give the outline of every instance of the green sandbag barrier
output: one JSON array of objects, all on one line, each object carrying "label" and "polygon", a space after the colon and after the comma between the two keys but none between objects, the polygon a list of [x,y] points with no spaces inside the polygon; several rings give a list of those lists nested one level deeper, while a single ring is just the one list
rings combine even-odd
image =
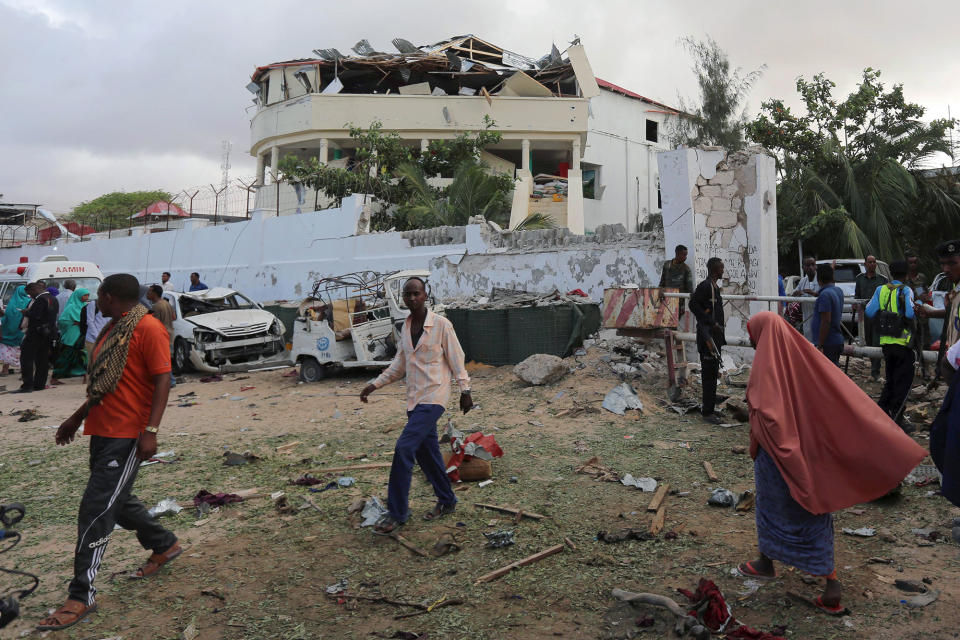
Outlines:
[{"label": "green sandbag barrier", "polygon": [[582,345],[585,338],[599,330],[601,319],[599,305],[590,303],[501,309],[447,309],[444,314],[452,323],[468,360],[495,366],[516,364],[536,353],[543,353],[565,357],[571,355],[575,349]]}]

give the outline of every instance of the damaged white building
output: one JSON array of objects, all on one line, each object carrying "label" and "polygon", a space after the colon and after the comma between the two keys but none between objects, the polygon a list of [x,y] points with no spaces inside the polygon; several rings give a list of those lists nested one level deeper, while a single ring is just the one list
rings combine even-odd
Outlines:
[{"label": "damaged white building", "polygon": [[509,175],[516,180],[511,212],[511,226],[533,213],[544,213],[576,234],[590,233],[602,224],[620,223],[631,233],[660,208],[656,153],[670,148],[666,135],[682,114],[670,107],[597,78],[580,43],[535,60],[509,51],[469,34],[422,47],[397,38],[392,44],[397,53],[379,52],[362,39],[348,56],[335,49],[314,49],[315,58],[278,62],[256,68],[249,86],[258,110],[251,121],[251,153],[257,160],[257,208],[282,215],[313,210],[316,194],[297,192],[288,184],[272,184],[283,156],[316,157],[320,163],[348,167],[356,146],[348,130],[378,122],[415,148],[426,149],[430,141],[484,130],[489,117],[503,139],[485,150],[482,159],[492,170]]}]

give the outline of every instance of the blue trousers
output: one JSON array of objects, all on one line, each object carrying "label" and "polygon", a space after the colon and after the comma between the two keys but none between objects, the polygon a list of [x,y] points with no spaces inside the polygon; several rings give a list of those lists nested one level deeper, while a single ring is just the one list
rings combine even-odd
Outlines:
[{"label": "blue trousers", "polygon": [[445,505],[456,504],[456,498],[445,470],[442,456],[439,449],[436,424],[445,409],[442,405],[419,404],[411,411],[407,412],[408,422],[396,443],[389,480],[387,508],[390,515],[400,522],[406,522],[410,516],[408,499],[414,461],[418,463],[432,486],[439,502]]}]

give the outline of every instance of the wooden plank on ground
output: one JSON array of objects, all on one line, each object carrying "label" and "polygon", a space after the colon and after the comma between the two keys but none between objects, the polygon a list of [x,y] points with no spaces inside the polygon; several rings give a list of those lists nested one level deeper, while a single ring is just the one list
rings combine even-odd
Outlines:
[{"label": "wooden plank on ground", "polygon": [[517,516],[525,517],[536,520],[541,520],[546,518],[548,516],[525,510],[484,503],[474,503],[475,507],[485,508]]},{"label": "wooden plank on ground", "polygon": [[649,504],[647,508],[647,512],[656,512],[665,498],[668,492],[670,487],[669,483],[664,483],[659,486]]},{"label": "wooden plank on ground", "polygon": [[482,583],[493,581],[509,573],[513,570],[539,561],[545,558],[560,552],[565,548],[565,544],[559,544],[517,561],[487,574],[475,580],[474,585],[478,585]]},{"label": "wooden plank on ground", "polygon": [[658,535],[663,529],[665,522],[665,506],[660,506],[653,518],[650,530],[651,535]]},{"label": "wooden plank on ground", "polygon": [[708,478],[710,482],[719,482],[719,478],[713,469],[712,464],[708,461],[703,461],[703,466],[706,472]]}]

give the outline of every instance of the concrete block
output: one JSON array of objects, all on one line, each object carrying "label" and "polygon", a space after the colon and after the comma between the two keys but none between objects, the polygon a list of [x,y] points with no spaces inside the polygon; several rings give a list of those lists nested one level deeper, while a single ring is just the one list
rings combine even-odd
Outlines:
[{"label": "concrete block", "polygon": [[699,187],[699,195],[710,197],[715,197],[720,198],[723,194],[723,187],[718,186],[714,185],[706,185]]},{"label": "concrete block", "polygon": [[739,211],[741,209],[743,202],[742,198],[738,197],[732,197],[730,201],[731,210],[735,211]]},{"label": "concrete block", "polygon": [[711,209],[711,198],[707,197],[699,197],[693,200],[693,209],[695,214],[701,214],[705,215],[710,213]]},{"label": "concrete block", "polygon": [[570,371],[561,358],[553,355],[543,354],[534,354],[514,367],[514,374],[526,383],[533,385],[541,385],[553,383],[564,377]]},{"label": "concrete block", "polygon": [[751,195],[755,193],[757,189],[757,181],[756,164],[753,165],[739,166],[735,168],[734,173],[735,181],[740,187],[741,194],[745,196]]},{"label": "concrete block", "polygon": [[696,186],[700,186],[707,185],[707,181],[704,177],[700,176],[699,175],[696,179]]},{"label": "concrete block", "polygon": [[719,197],[715,197],[710,199],[711,203],[711,212],[724,212],[731,211],[731,203],[730,199],[726,198]]},{"label": "concrete block", "polygon": [[721,247],[725,248],[729,248],[731,239],[733,235],[733,229],[724,229],[722,233],[721,240]]},{"label": "concrete block", "polygon": [[737,216],[735,212],[726,211],[728,212],[714,212],[709,215],[706,222],[707,227],[715,229],[726,229],[733,228],[737,223]]},{"label": "concrete block", "polygon": [[709,185],[729,185],[733,183],[734,179],[734,171],[728,171],[718,171],[709,181]]},{"label": "concrete block", "polygon": [[721,187],[722,191],[721,196],[731,198],[739,194],[739,188],[737,184],[733,182],[733,184]]}]

